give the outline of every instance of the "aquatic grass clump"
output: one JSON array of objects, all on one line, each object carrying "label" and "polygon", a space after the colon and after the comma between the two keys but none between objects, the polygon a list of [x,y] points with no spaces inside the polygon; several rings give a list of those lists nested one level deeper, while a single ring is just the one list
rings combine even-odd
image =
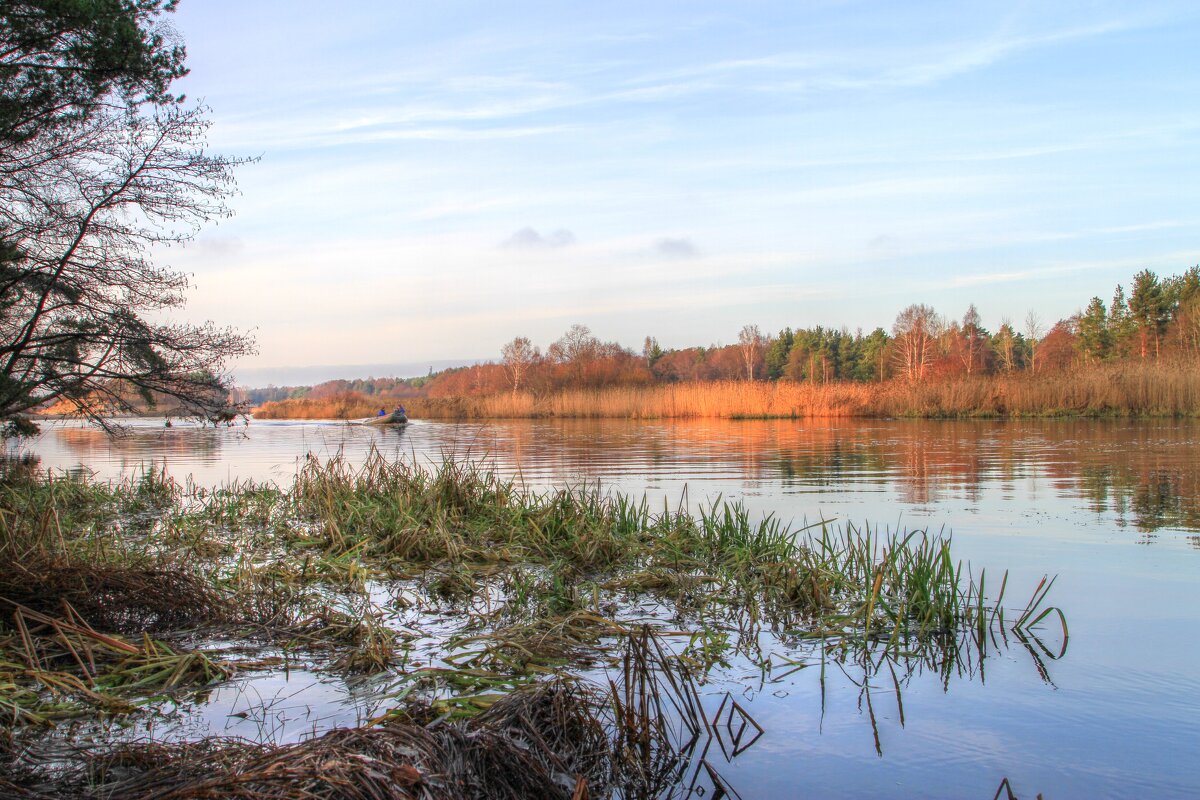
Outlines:
[{"label": "aquatic grass clump", "polygon": [[[227,598],[184,559],[158,553],[129,524],[130,517],[141,513],[141,501],[129,501],[138,494],[138,482],[95,484],[79,479],[47,476],[43,479],[12,483],[0,482],[0,561],[9,566],[0,572],[0,607],[22,606],[47,614],[59,614],[66,606],[92,624],[110,632],[139,633],[174,630],[222,621],[228,609]],[[171,489],[167,506],[160,507],[156,513],[169,514],[179,503],[179,494]],[[148,479],[161,486],[161,476]]]},{"label": "aquatic grass clump", "polygon": [[122,512],[128,515],[136,515],[140,512],[159,512],[177,505],[183,494],[183,487],[167,474],[165,462],[157,467],[151,463],[148,468],[144,466],[140,472],[114,487]]},{"label": "aquatic grass clump", "polygon": [[382,559],[432,561],[459,558],[471,545],[470,527],[489,517],[487,499],[503,486],[498,480],[450,463],[436,473],[411,468],[401,462],[389,462],[375,451],[357,472],[338,456],[323,463],[310,457],[297,475],[289,497],[299,518],[315,521],[319,538],[316,542],[335,552],[360,550]]},{"label": "aquatic grass clump", "polygon": [[300,517],[315,522],[320,538],[312,542],[335,552],[359,551],[381,561],[429,563],[452,560],[483,562],[561,559],[582,570],[612,566],[628,556],[633,537],[642,531],[628,525],[628,508],[614,504],[595,487],[533,495],[511,482],[471,465],[448,460],[432,471],[389,462],[375,451],[357,472],[338,457],[323,463],[310,458],[297,477],[290,496]]},{"label": "aquatic grass clump", "polygon": [[214,489],[194,488],[187,491],[190,496],[197,497],[204,502],[204,513],[217,523],[251,525],[267,525],[277,517],[282,505],[284,491],[273,483],[260,484],[251,481],[222,486]]},{"label": "aquatic grass clump", "polygon": [[66,617],[55,617],[6,601],[12,611],[13,629],[0,639],[0,706],[14,722],[39,724],[96,711],[126,713],[150,699],[179,691],[192,691],[231,677],[233,668],[214,660],[201,651],[178,651],[145,635],[140,643],[97,631],[69,608]]},{"label": "aquatic grass clump", "polygon": [[136,634],[172,630],[222,621],[228,608],[225,596],[181,558],[157,555],[144,545],[144,537],[130,534],[124,509],[132,484],[97,485],[77,479],[48,477],[43,480],[24,483],[0,483],[0,561],[9,566],[0,572],[0,608],[24,607],[47,614],[60,614],[66,607],[103,630]]},{"label": "aquatic grass clump", "polygon": [[43,475],[24,470],[15,472],[8,469],[0,480],[0,561],[19,562],[32,554],[59,553],[86,543],[90,536],[110,525],[118,516],[118,494],[111,486],[93,482],[83,477]]},{"label": "aquatic grass clump", "polygon": [[[694,517],[681,511],[652,514],[646,504],[590,486],[539,493],[530,492],[472,466],[446,462],[431,470],[389,463],[375,453],[356,474],[339,459],[307,462],[294,491],[297,504],[331,535],[316,543],[333,553],[347,553],[395,571],[431,570],[426,586],[433,595],[455,602],[472,599],[479,588],[470,565],[509,564],[501,589],[510,596],[508,626],[546,625],[547,629],[569,630],[563,621],[585,609],[576,587],[591,586],[591,605],[599,606],[601,588],[633,597],[649,591],[673,602],[679,612],[733,624],[741,640],[749,638],[762,621],[782,630],[805,626],[868,642],[888,639],[896,647],[954,641],[958,631],[973,630],[979,639],[1003,620],[1000,601],[986,599],[983,573],[976,579],[951,559],[949,539],[923,532],[881,535],[870,528],[813,526],[796,531],[771,515],[754,521],[745,506],[717,498]],[[536,647],[516,662],[537,659]],[[529,567],[546,570],[534,581]],[[718,605],[732,610],[731,614],[713,612]]]}]

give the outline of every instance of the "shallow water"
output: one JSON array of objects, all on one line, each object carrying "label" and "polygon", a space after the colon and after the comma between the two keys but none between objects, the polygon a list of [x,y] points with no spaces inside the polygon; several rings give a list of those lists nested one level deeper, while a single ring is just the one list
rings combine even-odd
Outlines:
[{"label": "shallow water", "polygon": [[[799,526],[822,518],[893,530],[920,528],[953,533],[954,553],[993,579],[1010,569],[1007,607],[1021,606],[1043,574],[1059,575],[1049,600],[1067,611],[1071,636],[1065,656],[1053,661],[1035,646],[1045,672],[1018,642],[946,683],[938,675],[875,673],[862,692],[862,666],[827,667],[823,685],[818,667],[765,676],[741,662],[714,673],[705,689],[715,705],[727,689],[743,703],[767,733],[737,758],[713,762],[743,797],[848,796],[992,797],[1002,777],[1008,777],[1019,797],[1200,797],[1200,775],[1192,764],[1200,727],[1197,623],[1200,619],[1200,425],[1184,421],[977,421],[729,422],[521,421],[463,424],[417,421],[402,429],[380,429],[329,422],[257,422],[232,428],[199,428],[142,420],[117,440],[75,424],[49,424],[41,437],[22,446],[53,470],[85,469],[105,480],[155,465],[206,486],[250,479],[288,483],[306,454],[360,461],[374,448],[389,457],[435,464],[449,457],[478,459],[536,489],[586,481],[667,504],[700,507],[721,495]],[[300,673],[290,680],[264,676],[218,692],[287,697],[308,682],[325,699],[267,721],[198,716],[210,733],[262,724],[284,740],[330,724],[352,724],[363,715],[363,701],[350,689]],[[1062,635],[1046,629],[1047,649],[1057,655]]]}]

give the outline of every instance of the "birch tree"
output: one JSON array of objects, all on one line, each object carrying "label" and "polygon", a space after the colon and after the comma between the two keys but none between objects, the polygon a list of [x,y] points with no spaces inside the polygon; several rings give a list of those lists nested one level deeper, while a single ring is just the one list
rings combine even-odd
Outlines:
[{"label": "birch tree", "polygon": [[745,325],[738,334],[739,346],[746,372],[746,380],[750,381],[754,380],[754,372],[765,345],[765,341],[757,325]]},{"label": "birch tree", "polygon": [[897,317],[893,327],[893,334],[895,345],[895,356],[898,372],[911,382],[918,382],[924,379],[932,362],[937,338],[944,326],[942,320],[932,307],[924,304],[913,304],[901,311]]},{"label": "birch tree", "polygon": [[529,369],[540,355],[537,347],[526,337],[516,337],[510,342],[503,345],[501,351],[505,372],[511,385],[513,397],[517,394]]}]

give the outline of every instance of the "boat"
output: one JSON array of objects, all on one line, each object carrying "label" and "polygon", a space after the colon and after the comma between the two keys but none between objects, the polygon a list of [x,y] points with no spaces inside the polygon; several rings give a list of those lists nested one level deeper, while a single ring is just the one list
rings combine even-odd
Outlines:
[{"label": "boat", "polygon": [[388,414],[371,417],[359,420],[362,424],[371,425],[398,425],[407,423],[408,419],[405,413],[400,411],[395,411]]}]

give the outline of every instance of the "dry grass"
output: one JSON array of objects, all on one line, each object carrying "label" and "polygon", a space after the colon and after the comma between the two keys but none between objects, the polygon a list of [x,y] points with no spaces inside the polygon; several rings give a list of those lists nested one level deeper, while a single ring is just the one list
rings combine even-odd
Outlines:
[{"label": "dry grass", "polygon": [[256,418],[263,419],[353,419],[374,416],[383,404],[380,400],[357,392],[346,392],[335,396],[314,399],[306,398],[270,401],[255,409],[253,413]]},{"label": "dry grass", "polygon": [[[544,396],[526,392],[443,398],[414,398],[407,402],[410,417],[438,419],[559,418],[622,418],[627,419],[776,417],[780,418],[861,416],[866,413],[877,389],[869,384],[849,383],[815,385],[786,382],[726,382],[684,383],[592,389],[569,389]],[[370,415],[379,405],[346,406],[346,414],[334,413],[339,409],[327,403],[295,400],[266,404],[253,412],[259,418],[348,418]]]},{"label": "dry grass", "polygon": [[414,417],[463,419],[536,418],[540,417],[650,419],[716,418],[826,418],[907,416],[932,417],[1083,415],[1188,416],[1200,414],[1200,366],[1126,363],[1044,375],[1019,374],[935,379],[916,384],[896,380],[878,383],[713,382],[566,390],[544,396],[508,393],[479,397],[412,399],[409,412]]},{"label": "dry grass", "polygon": [[1103,365],[1062,373],[1035,375],[1024,373],[1001,376],[962,378],[918,384],[885,383],[870,409],[874,416],[1048,416],[1071,415],[1194,416],[1200,412],[1200,365],[1122,363]]},{"label": "dry grass", "polygon": [[48,614],[61,613],[64,603],[101,630],[134,634],[175,630],[214,623],[228,617],[229,603],[200,577],[180,565],[158,565],[150,567],[119,564],[75,564],[53,559],[15,564],[0,579],[0,599]]}]

